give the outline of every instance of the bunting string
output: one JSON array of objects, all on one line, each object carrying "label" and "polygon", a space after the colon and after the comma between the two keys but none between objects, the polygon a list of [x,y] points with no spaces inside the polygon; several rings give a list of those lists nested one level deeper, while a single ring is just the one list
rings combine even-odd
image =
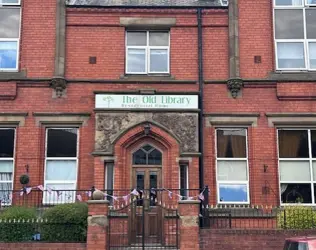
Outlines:
[{"label": "bunting string", "polygon": [[[188,196],[179,194],[176,192],[164,188],[160,189],[157,190],[159,190],[168,192],[167,193],[170,200],[174,197],[178,197],[181,199],[194,200],[198,199],[202,201],[206,200],[205,199],[204,193],[206,189],[205,187],[198,195],[192,196]],[[117,201],[122,200],[126,202],[130,199],[131,196],[140,196],[143,194],[143,190],[138,190],[135,188],[129,193],[125,195],[121,196],[111,195],[105,192],[100,191],[102,190],[95,189],[95,191],[99,191],[103,193],[104,197],[110,197],[114,200]],[[42,185],[36,185],[38,186],[28,187],[24,188],[20,190],[20,196],[27,195],[31,193],[33,189],[37,189],[43,192],[45,191],[44,186]],[[54,191],[55,192],[57,196],[57,200],[62,195],[63,191],[62,191],[49,187],[50,186],[46,187],[46,191],[51,195]],[[76,198],[79,202],[83,200],[82,195],[83,194],[77,193]],[[84,194],[90,198],[92,197],[92,191],[85,191]],[[150,192],[153,196],[156,195],[157,189],[151,189]],[[66,190],[63,192],[67,192]],[[73,190],[68,190],[71,191]]]}]

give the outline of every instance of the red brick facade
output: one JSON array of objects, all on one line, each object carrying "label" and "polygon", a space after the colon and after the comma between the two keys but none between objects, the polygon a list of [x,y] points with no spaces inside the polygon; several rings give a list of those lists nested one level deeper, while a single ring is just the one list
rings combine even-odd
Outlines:
[{"label": "red brick facade", "polygon": [[[20,189],[19,176],[25,172],[25,165],[29,165],[29,174],[31,178],[31,185],[43,184],[45,151],[45,123],[38,122],[36,113],[62,114],[89,113],[91,117],[79,128],[79,161],[77,189],[90,189],[94,184],[97,188],[104,189],[104,161],[107,156],[100,154],[92,154],[95,150],[95,132],[96,128],[95,93],[137,93],[141,90],[154,90],[156,94],[171,93],[193,94],[199,92],[198,77],[198,35],[196,9],[156,9],[66,8],[65,71],[65,78],[67,82],[66,93],[60,98],[55,98],[49,84],[54,75],[56,19],[56,0],[23,0],[22,5],[22,19],[19,70],[26,74],[24,78],[0,79],[0,115],[5,117],[0,124],[2,126],[12,125],[6,118],[18,112],[27,112],[24,123],[17,126],[16,133],[14,189]],[[229,117],[239,116],[243,114],[257,116],[256,124],[232,122],[231,124],[224,122],[217,125],[245,126],[248,130],[248,147],[250,198],[250,204],[260,204],[279,205],[279,189],[276,128],[268,123],[268,113],[316,113],[315,98],[315,88],[313,82],[271,80],[270,74],[275,71],[271,0],[252,1],[248,0],[239,0],[239,30],[240,76],[244,81],[244,85],[238,98],[233,98],[227,88],[226,82],[229,77],[229,21],[228,10],[224,8],[203,9],[203,33],[204,93],[203,97],[204,111],[204,156],[204,184],[210,186],[211,194],[210,203],[217,204],[215,140],[215,130],[208,119],[216,114]],[[120,23],[121,16],[142,18],[157,17],[176,18],[176,24],[170,28],[170,68],[171,78],[161,79],[157,77],[133,79],[125,80],[125,28]],[[115,188],[129,189],[131,185],[129,175],[131,151],[145,142],[150,142],[163,152],[163,186],[167,188],[179,188],[179,158],[186,158],[181,154],[178,142],[172,134],[153,124],[150,136],[144,137],[142,124],[132,128],[115,141],[113,154],[114,160]],[[189,155],[189,188],[199,188],[199,155]],[[254,63],[254,56],[261,56],[262,63]],[[96,64],[89,64],[89,57],[96,57]],[[266,185],[271,191],[264,195],[262,191]],[[264,172],[263,165],[268,165],[268,170]],[[57,119],[50,124],[59,124]]]}]

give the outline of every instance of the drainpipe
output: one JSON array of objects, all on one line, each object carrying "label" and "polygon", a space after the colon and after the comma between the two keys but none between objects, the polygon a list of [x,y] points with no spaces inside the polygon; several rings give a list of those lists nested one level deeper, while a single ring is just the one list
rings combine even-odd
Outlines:
[{"label": "drainpipe", "polygon": [[204,110],[203,105],[203,94],[204,86],[203,65],[203,41],[202,20],[202,8],[198,8],[197,11],[198,36],[198,71],[199,93],[199,110],[200,108],[199,115],[199,151],[201,155],[199,159],[199,185],[200,189],[204,188],[204,131],[203,110]]}]

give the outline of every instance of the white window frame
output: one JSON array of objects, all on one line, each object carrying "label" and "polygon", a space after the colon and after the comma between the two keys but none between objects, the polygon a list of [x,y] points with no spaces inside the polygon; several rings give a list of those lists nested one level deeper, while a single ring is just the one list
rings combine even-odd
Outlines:
[{"label": "white window frame", "polygon": [[1,3],[0,1],[0,6],[14,6],[21,5],[21,0],[18,0],[18,3]]},{"label": "white window frame", "polygon": [[[316,180],[313,180],[313,166],[312,164],[314,160],[316,163],[316,158],[313,158],[312,155],[311,133],[312,129],[316,131],[316,128],[310,127],[278,127],[277,130],[277,147],[278,165],[278,169],[279,191],[279,201],[282,206],[315,206],[316,202],[314,195],[315,190],[314,189],[314,184],[316,184]],[[298,130],[304,130],[308,132],[308,138],[309,154],[309,158],[280,158],[279,153],[279,130],[291,130],[289,131]],[[280,166],[280,162],[282,161],[296,161],[309,162],[310,168],[309,167],[310,173],[310,181],[281,181]],[[312,203],[283,203],[281,197],[281,184],[310,184],[311,186],[311,196]]]},{"label": "white window frame", "polygon": [[[125,62],[125,70],[126,74],[137,74],[141,75],[152,74],[169,74],[170,72],[170,31],[166,30],[151,30],[147,31],[141,30],[126,30],[125,33]],[[140,49],[145,50],[145,72],[129,72],[128,69],[128,50],[131,49]],[[167,51],[167,57],[168,55],[167,66],[168,70],[166,72],[164,71],[150,71],[150,51],[154,49],[168,50]],[[169,38],[168,41],[169,45],[167,46],[149,46],[149,33],[152,32],[163,32],[168,33]],[[127,43],[127,33],[130,32],[141,32],[146,33],[146,46],[134,46],[136,45],[128,46]]]},{"label": "white window frame", "polygon": [[[307,0],[302,0],[302,5],[296,6],[291,6],[285,5],[287,6],[276,5],[276,0],[273,0],[273,29],[274,47],[275,63],[277,72],[278,71],[290,71],[294,72],[309,71],[316,71],[316,68],[312,69],[311,67],[310,69],[309,50],[309,43],[311,42],[315,42],[316,44],[316,39],[308,39],[307,37],[306,10],[311,9],[315,9],[313,8],[309,8],[309,6],[316,6],[316,4],[311,5],[307,4]],[[275,10],[292,10],[294,9],[303,10],[303,20],[304,34],[304,38],[302,39],[276,39],[276,34],[275,23],[276,25],[275,16]],[[299,43],[303,43],[304,49],[304,54],[305,68],[280,68],[279,65],[278,61],[277,44],[280,43],[295,43],[295,42]]]},{"label": "white window frame", "polygon": [[[180,161],[179,166],[179,190],[181,190],[181,166],[185,165],[186,177],[186,187],[187,185],[186,192],[187,192],[186,195],[188,196],[190,195],[189,186],[189,163],[187,162],[183,162],[181,163]],[[181,200],[180,196],[179,199],[180,200]]]},{"label": "white window frame", "polygon": [[[62,184],[73,184],[74,186],[74,190],[69,190],[71,191],[73,196],[71,201],[69,202],[63,201],[59,201],[57,202],[61,204],[64,203],[68,203],[75,202],[76,200],[76,192],[78,179],[79,163],[79,133],[80,131],[78,127],[46,127],[45,134],[45,156],[44,177],[44,187],[45,191],[43,197],[43,204],[51,204],[50,199],[47,202],[47,196],[49,196],[47,189],[47,185]],[[47,157],[48,136],[48,130],[63,130],[66,129],[76,129],[77,131],[77,145],[76,153],[77,153],[76,157]],[[76,160],[76,176],[75,181],[63,181],[51,180],[47,181],[46,179],[47,161],[49,161],[50,160],[58,161],[69,160]]]},{"label": "white window frame", "polygon": [[308,0],[305,0],[305,5],[308,6],[316,6],[316,2],[315,4],[310,4],[309,5]]},{"label": "white window frame", "polygon": [[[11,182],[7,181],[1,181],[0,179],[0,183],[11,183],[12,189],[13,190],[14,190],[14,186],[15,170],[15,163],[16,145],[16,128],[10,127],[0,127],[0,130],[5,130],[10,129],[14,130],[14,140],[13,157],[0,158],[0,161],[12,161],[13,167],[12,174],[12,178]],[[11,193],[11,199],[9,203],[2,203],[1,201],[1,205],[11,205],[12,203],[12,190]]]},{"label": "white window frame", "polygon": [[16,8],[20,9],[20,15],[19,32],[19,37],[17,38],[1,38],[0,36],[0,42],[17,42],[17,50],[16,67],[14,68],[1,68],[0,66],[0,72],[17,72],[19,68],[20,49],[21,30],[22,20],[22,15],[21,0],[19,0],[18,3],[0,3],[0,8],[5,8],[7,7],[12,8]]},{"label": "white window frame", "polygon": [[[250,197],[249,176],[249,170],[248,149],[248,130],[247,128],[243,126],[244,127],[233,126],[235,127],[216,127],[215,130],[215,146],[216,164],[216,178],[217,198],[217,203],[220,204],[250,204]],[[220,130],[233,130],[236,129],[244,129],[246,134],[246,158],[233,158],[217,157],[217,131]],[[218,161],[246,161],[247,181],[228,181],[218,180]],[[247,201],[245,202],[236,202],[224,201],[220,201],[220,184],[227,184],[227,185],[231,184],[235,184],[246,185],[247,187]]]}]

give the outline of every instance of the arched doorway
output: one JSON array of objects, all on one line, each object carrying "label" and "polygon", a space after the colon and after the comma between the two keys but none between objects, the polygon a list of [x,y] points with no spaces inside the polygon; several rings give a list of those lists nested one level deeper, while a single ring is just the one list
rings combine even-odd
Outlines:
[{"label": "arched doorway", "polygon": [[[140,193],[142,198],[144,192],[148,191],[150,203],[149,206],[155,206],[158,201],[157,198],[157,194],[155,190],[162,187],[162,152],[153,146],[149,144],[144,144],[146,145],[140,147],[139,149],[132,153],[132,188],[136,188],[139,193]],[[142,205],[143,199],[140,199],[139,205]]]},{"label": "arched doorway", "polygon": [[162,152],[150,144],[145,144],[132,153],[132,188],[136,188],[139,193],[136,210],[131,214],[132,220],[137,223],[131,223],[131,234],[134,241],[133,243],[139,243],[142,238],[146,239],[146,244],[156,243],[161,243],[162,237],[162,210],[157,206],[159,197],[157,189],[162,188]]}]

